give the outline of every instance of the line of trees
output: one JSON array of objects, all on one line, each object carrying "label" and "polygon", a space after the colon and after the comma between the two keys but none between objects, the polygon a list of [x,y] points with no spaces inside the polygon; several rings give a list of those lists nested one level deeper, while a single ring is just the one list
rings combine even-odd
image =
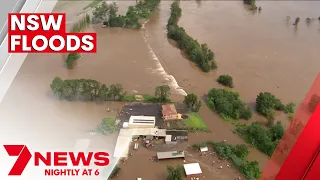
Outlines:
[{"label": "line of trees", "polygon": [[52,90],[55,95],[62,99],[73,100],[85,100],[83,101],[98,100],[104,101],[111,100],[121,100],[126,94],[126,93],[123,89],[122,85],[118,84],[113,84],[108,87],[106,84],[103,84],[95,80],[87,79],[77,79],[63,80],[59,77],[55,77],[51,85],[50,84]]},{"label": "line of trees", "polygon": [[[75,23],[71,29],[71,32],[81,32],[86,28],[87,28],[91,21],[91,19],[89,15],[87,13],[85,16],[76,23]],[[74,53],[76,52],[68,54],[68,55],[66,59],[66,66],[68,69],[72,69],[74,67],[74,63],[79,59],[80,59],[81,55],[78,53]]]},{"label": "line of trees", "polygon": [[233,119],[235,120],[240,119],[244,119],[248,120],[252,117],[252,113],[250,109],[240,98],[239,93],[224,89],[218,89],[214,88],[209,91],[207,99],[207,103],[208,107],[217,112],[224,120],[228,120]]},{"label": "line of trees", "polygon": [[181,8],[179,6],[179,0],[177,0],[171,4],[171,14],[167,24],[167,34],[168,38],[172,39],[176,41],[177,41],[179,48],[184,51],[184,52],[190,60],[194,62],[200,67],[202,71],[207,72],[208,72],[213,69],[217,69],[217,66],[214,53],[210,50],[207,44],[201,44],[196,40],[189,36],[185,31],[183,27],[179,27],[178,25],[178,21],[181,16],[181,12],[182,12]]},{"label": "line of trees", "polygon": [[108,26],[109,27],[119,27],[136,28],[140,28],[141,24],[138,20],[145,18],[149,18],[154,10],[160,2],[160,0],[145,0],[143,1],[139,1],[136,5],[132,6],[129,6],[128,10],[125,15],[119,15],[118,12],[118,7],[116,3],[107,4],[106,2],[103,2],[99,5],[93,10],[93,23],[103,23],[103,24]]},{"label": "line of trees", "polygon": [[268,128],[256,122],[255,122],[250,125],[242,124],[244,125],[238,125],[235,130],[236,133],[241,137],[248,143],[252,144],[258,148],[261,151],[270,157],[273,153],[279,142],[284,134],[284,129],[280,122],[278,122],[274,125],[272,125]]},{"label": "line of trees", "polygon": [[[63,80],[59,77],[55,77],[50,85],[51,89],[56,96],[62,99],[71,100],[94,101],[125,101],[128,93],[124,89],[121,84],[112,84],[108,86],[99,82],[95,80],[89,79],[71,79]],[[155,96],[149,99],[148,102],[159,103],[166,103],[171,102],[170,97],[171,94],[169,85],[164,85],[155,87]]]}]

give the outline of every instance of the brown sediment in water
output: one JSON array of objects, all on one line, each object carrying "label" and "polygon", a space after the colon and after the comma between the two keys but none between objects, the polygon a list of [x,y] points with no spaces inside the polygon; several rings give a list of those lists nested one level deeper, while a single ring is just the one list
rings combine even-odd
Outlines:
[{"label": "brown sediment in water", "polygon": [[[204,73],[198,70],[195,65],[183,57],[178,49],[171,45],[166,36],[166,26],[170,13],[170,2],[162,1],[158,9],[142,30],[135,30],[115,28],[111,29],[94,26],[91,30],[98,32],[98,54],[83,54],[72,71],[68,70],[64,67],[64,56],[56,54],[29,55],[22,66],[0,107],[0,119],[17,119],[21,121],[25,120],[24,128],[30,128],[34,126],[43,126],[44,132],[54,133],[53,129],[64,129],[87,131],[95,127],[103,117],[114,115],[124,104],[111,102],[100,104],[85,102],[75,102],[61,101],[52,96],[49,85],[55,76],[59,76],[64,79],[81,78],[91,78],[106,84],[121,83],[129,93],[136,90],[140,93],[153,94],[156,86],[164,84],[173,84],[181,86],[187,93],[195,93],[201,96],[213,87],[223,88],[215,82],[219,74],[230,74],[234,79],[235,86],[234,90],[240,93],[241,98],[254,109],[255,99],[259,92],[268,91],[273,93],[285,103],[292,101],[298,105],[310,87],[319,70],[318,48],[320,44],[317,24],[307,27],[301,22],[297,30],[284,20],[286,16],[308,16],[316,17],[317,10],[320,6],[319,2],[258,2],[264,8],[261,13],[254,14],[243,7],[243,2],[220,2],[216,1],[190,2],[181,2],[182,14],[179,24],[184,27],[188,34],[202,43],[207,43],[217,56],[218,70],[208,73]],[[193,133],[189,135],[189,144],[197,143],[208,140],[220,141],[225,140],[233,144],[240,144],[245,142],[231,131],[234,127],[231,123],[223,121],[213,112],[204,105],[199,112],[213,133]],[[138,175],[148,179],[164,179],[166,175],[166,162],[157,164],[149,161],[149,156],[154,155],[153,151],[141,148],[129,160],[123,167],[123,171],[118,178],[125,179],[134,178]],[[250,149],[249,160],[259,160],[262,169],[268,160],[265,155],[255,149]],[[77,16],[77,5],[67,9],[71,16],[68,20],[73,20],[73,16]],[[284,123],[288,125],[287,116],[282,115],[276,118]],[[184,98],[176,92],[171,96],[175,101]],[[226,172],[222,170],[220,176],[234,175],[238,172]],[[250,122],[265,119],[255,114]],[[122,10],[130,3],[122,2],[118,5]],[[167,163],[174,165],[184,163],[176,161],[171,161]],[[107,108],[115,109],[112,114],[105,112]],[[29,137],[38,137],[35,133]],[[144,172],[143,176],[138,172]],[[60,11],[66,10],[61,7]]]}]

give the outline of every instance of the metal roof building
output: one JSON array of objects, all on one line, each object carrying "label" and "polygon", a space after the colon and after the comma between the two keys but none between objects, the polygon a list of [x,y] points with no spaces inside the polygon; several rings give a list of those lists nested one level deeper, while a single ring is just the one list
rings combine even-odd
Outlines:
[{"label": "metal roof building", "polygon": [[201,171],[200,164],[198,163],[192,163],[188,164],[185,164],[183,165],[187,176],[196,176],[202,174],[202,169]]},{"label": "metal roof building", "polygon": [[157,157],[159,160],[162,159],[169,159],[180,158],[184,158],[185,156],[184,151],[170,151],[166,152],[157,152]]},{"label": "metal roof building", "polygon": [[154,128],[155,126],[156,118],[153,116],[131,116],[129,120],[129,122],[128,127],[131,128]]},{"label": "metal roof building", "polygon": [[119,133],[119,136],[124,136],[128,137],[137,136],[152,136],[165,137],[166,135],[166,131],[165,129],[149,128],[132,128],[130,129],[121,129]]}]

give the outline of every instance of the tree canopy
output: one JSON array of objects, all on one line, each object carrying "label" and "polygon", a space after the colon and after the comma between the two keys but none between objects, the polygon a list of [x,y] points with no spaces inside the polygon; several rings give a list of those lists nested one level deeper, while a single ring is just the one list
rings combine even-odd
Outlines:
[{"label": "tree canopy", "polygon": [[143,1],[139,1],[136,5],[132,6],[129,6],[128,10],[125,15],[118,15],[118,7],[116,3],[108,4],[105,1],[95,8],[93,12],[93,23],[102,23],[109,26],[110,27],[121,27],[136,28],[140,28],[141,26],[139,19],[145,18],[149,18],[151,15],[153,11],[160,2],[160,0],[145,0]]},{"label": "tree canopy", "polygon": [[227,119],[231,118],[232,119],[238,119],[242,118],[247,120],[251,118],[252,117],[252,113],[248,106],[241,100],[239,94],[235,92],[223,89],[218,89],[214,88],[209,91],[207,101],[208,106],[212,109],[216,111],[222,118]]},{"label": "tree canopy", "polygon": [[268,118],[269,121],[273,122],[274,118],[274,110],[280,110],[285,112],[286,113],[294,113],[294,109],[295,105],[294,103],[289,103],[286,105],[282,104],[281,101],[272,94],[268,92],[260,92],[256,99],[256,108],[257,112],[264,116]]},{"label": "tree canopy", "polygon": [[117,130],[116,123],[116,119],[112,117],[107,117],[103,119],[100,125],[98,125],[97,130],[99,132],[103,134],[106,134],[113,133]]},{"label": "tree canopy", "polygon": [[217,80],[217,82],[225,86],[232,88],[234,87],[233,82],[233,78],[229,75],[220,75]]},{"label": "tree canopy", "polygon": [[256,122],[255,122],[250,125],[238,125],[236,128],[236,132],[242,137],[249,143],[255,145],[259,150],[263,152],[269,156],[271,156],[278,144],[284,134],[284,129],[280,122],[278,122],[274,125],[270,126],[272,127],[267,128]]},{"label": "tree canopy", "polygon": [[104,101],[111,100],[120,100],[125,96],[126,92],[124,92],[122,85],[118,84],[114,84],[107,87],[107,85],[101,83],[95,80],[87,79],[77,79],[63,80],[59,77],[55,77],[50,86],[54,94],[60,98],[70,100],[100,100]]},{"label": "tree canopy", "polygon": [[168,176],[167,175],[167,180],[182,180],[183,174],[183,166],[178,166],[175,168],[171,166],[167,166]]},{"label": "tree canopy", "polygon": [[170,100],[169,98],[171,93],[170,91],[170,87],[167,85],[163,85],[161,86],[157,86],[155,90],[155,96],[158,100],[160,102],[169,102]]},{"label": "tree canopy", "polygon": [[201,106],[201,101],[199,100],[198,102],[198,97],[194,94],[188,94],[188,95],[184,97],[184,102],[183,100],[184,104],[186,104],[192,111],[197,112],[198,112]]}]

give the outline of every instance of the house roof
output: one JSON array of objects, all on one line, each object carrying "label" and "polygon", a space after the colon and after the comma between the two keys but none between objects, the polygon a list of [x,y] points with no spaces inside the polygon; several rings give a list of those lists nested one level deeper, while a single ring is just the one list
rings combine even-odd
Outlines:
[{"label": "house roof", "polygon": [[164,104],[166,105],[162,105],[162,114],[165,115],[176,115],[177,113],[177,111],[174,104]]},{"label": "house roof", "polygon": [[188,164],[185,164],[183,165],[187,176],[190,175],[201,174],[202,172],[201,168],[200,167],[199,163],[192,163]]},{"label": "house roof", "polygon": [[166,131],[165,129],[149,128],[131,128],[129,129],[121,129],[119,133],[119,136],[124,136],[128,137],[137,136],[143,135],[141,136],[154,136],[165,137],[166,135]]},{"label": "house roof", "polygon": [[150,126],[154,127],[155,125],[155,121],[156,121],[154,116],[130,116],[129,122],[129,126],[135,125],[136,126]]},{"label": "house roof", "polygon": [[157,152],[157,158],[160,159],[167,159],[180,158],[184,158],[185,156],[184,151],[169,151],[167,152]]}]

